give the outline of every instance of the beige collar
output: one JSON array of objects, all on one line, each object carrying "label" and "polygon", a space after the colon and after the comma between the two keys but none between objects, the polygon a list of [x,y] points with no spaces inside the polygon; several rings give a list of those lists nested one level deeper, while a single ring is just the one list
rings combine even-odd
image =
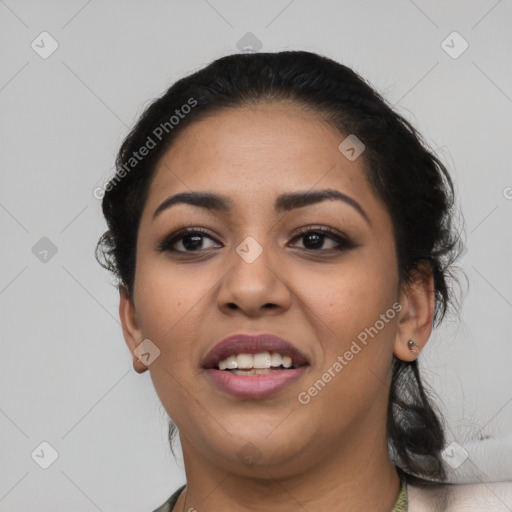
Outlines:
[{"label": "beige collar", "polygon": [[469,484],[453,484],[443,485],[434,489],[416,487],[411,485],[407,485],[408,512],[512,512],[512,482],[493,482],[491,483]]}]

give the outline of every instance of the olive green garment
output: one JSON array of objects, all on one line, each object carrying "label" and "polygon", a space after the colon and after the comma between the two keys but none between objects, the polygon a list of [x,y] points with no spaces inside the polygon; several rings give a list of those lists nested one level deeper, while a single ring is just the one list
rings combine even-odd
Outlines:
[{"label": "olive green garment", "polygon": [[[391,512],[407,512],[408,508],[407,499],[407,494],[405,481],[402,482],[400,493],[397,500]],[[178,498],[185,487],[185,485],[183,485],[162,505],[153,512],[171,512],[176,504]]]}]

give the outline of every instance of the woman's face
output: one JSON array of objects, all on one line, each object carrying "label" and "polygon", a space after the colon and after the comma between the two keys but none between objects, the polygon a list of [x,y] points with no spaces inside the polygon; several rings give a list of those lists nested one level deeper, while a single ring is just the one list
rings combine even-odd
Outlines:
[{"label": "woman's face", "polygon": [[[314,114],[289,103],[267,103],[256,106],[224,110],[189,125],[159,162],[149,192],[139,228],[133,302],[122,297],[121,312],[126,339],[132,351],[147,338],[161,351],[148,367],[161,403],[179,428],[185,457],[195,457],[224,468],[253,475],[257,467],[273,468],[273,473],[287,474],[364,443],[370,447],[383,443],[393,348],[398,331],[400,303],[397,263],[391,220],[386,208],[365,180],[362,157],[348,159],[337,146],[346,138]],[[253,376],[237,375],[203,367],[206,356],[224,337],[238,333],[253,334],[270,333],[286,340],[304,355],[307,363],[298,370],[281,369],[271,373],[296,371],[297,376],[281,382],[274,392],[258,384]],[[179,202],[155,212],[171,195],[196,192],[222,195],[230,204],[230,208],[212,209]],[[326,190],[338,192],[343,199],[297,202],[278,200],[286,194],[314,194]],[[205,231],[169,241],[169,236],[187,226]],[[241,393],[240,379],[253,379]]]}]

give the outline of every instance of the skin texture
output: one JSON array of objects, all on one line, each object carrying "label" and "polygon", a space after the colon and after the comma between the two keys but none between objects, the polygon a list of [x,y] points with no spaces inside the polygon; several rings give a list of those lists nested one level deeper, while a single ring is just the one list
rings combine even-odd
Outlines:
[{"label": "skin texture", "polygon": [[[317,114],[290,103],[279,102],[220,111],[188,126],[159,162],[142,215],[137,244],[137,261],[133,299],[121,288],[120,313],[125,340],[132,354],[143,339],[149,339],[162,351],[148,369],[162,405],[179,428],[188,485],[174,510],[254,510],[391,511],[399,492],[399,478],[387,454],[386,417],[393,354],[407,361],[419,356],[406,345],[413,338],[421,351],[432,329],[434,295],[431,275],[422,274],[406,287],[399,283],[392,224],[388,211],[365,179],[363,157],[350,162],[337,148],[344,137]],[[203,357],[225,336],[238,333],[272,333],[290,341],[308,357],[310,365],[302,377],[274,396],[262,399],[241,399],[222,393],[212,385],[200,364]],[[349,349],[354,339],[398,302],[402,308],[307,405],[297,399]],[[356,200],[367,214],[370,224],[349,204],[331,200],[276,214],[273,201],[280,193],[326,189],[336,189]],[[212,212],[190,205],[176,205],[152,219],[154,211],[171,194],[194,191],[209,191],[229,196],[235,205],[231,213]],[[208,231],[198,249],[187,253],[182,238],[173,245],[184,254],[157,251],[159,242],[182,227],[201,227]],[[342,251],[330,250],[339,244],[326,236],[316,247],[306,233],[296,238],[299,227],[328,227],[349,238],[356,246]],[[250,265],[237,254],[236,247],[250,235],[264,250]],[[236,456],[247,443],[252,443],[259,458],[255,465],[246,465]],[[148,368],[134,356],[134,369],[140,373]]]}]

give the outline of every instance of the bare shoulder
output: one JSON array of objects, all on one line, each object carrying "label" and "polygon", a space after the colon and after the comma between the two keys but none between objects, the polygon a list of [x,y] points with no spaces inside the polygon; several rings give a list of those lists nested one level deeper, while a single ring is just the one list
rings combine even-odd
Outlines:
[{"label": "bare shoulder", "polygon": [[407,488],[408,494],[409,512],[479,512],[483,511],[490,512],[512,512],[512,481],[507,482],[495,482],[472,484],[458,484],[444,485],[430,489],[411,486]]}]

